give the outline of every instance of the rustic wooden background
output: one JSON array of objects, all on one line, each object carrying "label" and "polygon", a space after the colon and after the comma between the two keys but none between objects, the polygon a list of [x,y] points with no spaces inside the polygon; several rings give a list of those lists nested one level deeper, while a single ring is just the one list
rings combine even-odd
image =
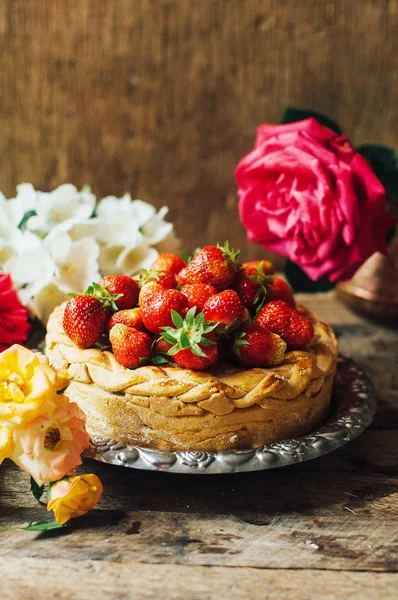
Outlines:
[{"label": "rustic wooden background", "polygon": [[68,180],[79,186],[90,182],[97,194],[130,192],[159,206],[169,204],[178,231],[188,247],[229,237],[254,257],[261,251],[255,248],[247,249],[244,232],[238,222],[233,171],[238,159],[251,148],[258,123],[278,120],[286,105],[321,110],[339,121],[356,143],[370,141],[397,146],[398,122],[396,111],[398,84],[398,0],[78,0],[2,0],[0,4],[0,189],[10,196],[18,182],[29,181],[46,190]]}]

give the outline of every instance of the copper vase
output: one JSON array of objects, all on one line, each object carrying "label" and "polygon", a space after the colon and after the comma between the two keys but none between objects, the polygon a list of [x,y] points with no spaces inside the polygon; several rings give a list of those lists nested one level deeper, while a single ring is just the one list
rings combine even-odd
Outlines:
[{"label": "copper vase", "polygon": [[338,297],[352,309],[372,319],[386,324],[398,326],[398,236],[397,233],[389,248],[388,254],[384,255],[378,252],[371,256],[359,269],[351,280],[338,284],[336,291]]}]

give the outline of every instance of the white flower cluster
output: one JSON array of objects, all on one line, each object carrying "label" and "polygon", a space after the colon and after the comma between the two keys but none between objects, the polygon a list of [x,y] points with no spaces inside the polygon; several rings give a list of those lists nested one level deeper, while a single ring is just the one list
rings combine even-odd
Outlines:
[{"label": "white flower cluster", "polygon": [[121,199],[111,195],[98,201],[88,188],[78,189],[70,184],[62,185],[48,194],[35,190],[30,183],[17,186],[17,197],[7,200],[0,192],[0,271],[9,273],[23,303],[45,324],[54,307],[63,302],[67,292],[82,292],[94,281],[107,274],[122,274],[133,275],[143,268],[148,268],[158,255],[159,251],[177,249],[178,243],[173,231],[173,225],[164,220],[168,210],[165,206],[157,212],[153,206],[140,200],[132,200],[130,194],[125,194]]}]

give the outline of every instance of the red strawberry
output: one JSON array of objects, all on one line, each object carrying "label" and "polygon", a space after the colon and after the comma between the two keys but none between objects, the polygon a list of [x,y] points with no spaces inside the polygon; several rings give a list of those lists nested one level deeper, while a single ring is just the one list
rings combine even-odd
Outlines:
[{"label": "red strawberry", "polygon": [[128,327],[122,323],[118,323],[110,330],[110,341],[112,346],[112,350],[119,363],[128,368],[135,368],[145,363],[149,360],[151,353],[152,340],[149,335],[134,328]]},{"label": "red strawberry", "polygon": [[229,245],[227,241],[224,246],[205,246],[198,252],[186,268],[185,274],[187,283],[206,283],[212,285],[219,291],[229,288],[234,280],[235,274],[238,268],[237,259],[239,253],[229,249]]},{"label": "red strawberry", "polygon": [[141,288],[148,283],[153,281],[161,285],[165,289],[169,289],[176,288],[177,284],[177,279],[175,273],[164,272],[160,272],[154,268],[148,269],[150,270],[142,269],[139,279],[139,284]]},{"label": "red strawberry", "polygon": [[144,286],[140,294],[140,303],[144,324],[147,329],[153,333],[158,333],[162,327],[172,326],[172,322],[171,311],[173,310],[180,314],[183,313],[188,306],[188,301],[186,297],[181,291],[173,289],[164,289],[160,284],[149,284]]},{"label": "red strawberry", "polygon": [[267,300],[282,300],[288,304],[294,309],[296,305],[292,289],[290,287],[284,280],[278,277],[273,277],[273,283],[267,284],[268,293]]},{"label": "red strawberry", "polygon": [[135,307],[138,301],[139,289],[138,282],[130,277],[123,275],[111,275],[100,278],[99,285],[107,289],[110,294],[118,294],[121,296],[114,302],[119,310],[128,309]]},{"label": "red strawberry", "polygon": [[88,348],[93,346],[101,336],[104,330],[108,316],[108,311],[104,304],[92,295],[75,295],[67,302],[63,317],[63,327],[66,333],[77,346],[81,348]]},{"label": "red strawberry", "polygon": [[234,352],[244,366],[249,368],[273,366],[281,363],[284,359],[286,348],[285,342],[277,335],[255,323],[248,323],[243,330],[235,336]]},{"label": "red strawberry", "polygon": [[187,267],[185,267],[179,271],[177,275],[177,280],[179,285],[181,286],[185,286],[187,283]]},{"label": "red strawberry", "polygon": [[180,271],[186,266],[186,262],[179,256],[175,254],[167,252],[163,252],[165,253],[161,253],[153,263],[151,267],[160,272],[176,274]]},{"label": "red strawberry", "polygon": [[251,310],[267,297],[267,286],[274,280],[270,276],[273,272],[273,264],[266,260],[261,261],[252,261],[244,263],[236,274],[232,287],[238,294],[244,306]]},{"label": "red strawberry", "polygon": [[246,320],[247,312],[238,295],[234,290],[227,289],[208,299],[204,306],[203,312],[206,320],[217,323],[217,331],[227,331],[240,325]]},{"label": "red strawberry", "polygon": [[218,293],[216,289],[212,285],[197,283],[199,284],[190,284],[186,285],[181,289],[182,293],[186,296],[188,300],[188,304],[189,308],[196,306],[198,312],[202,311],[205,304],[208,299]]},{"label": "red strawberry", "polygon": [[141,331],[144,327],[141,308],[137,307],[132,309],[121,310],[113,314],[109,319],[107,327],[109,332],[117,323],[121,323],[129,327],[132,327]]},{"label": "red strawberry", "polygon": [[182,367],[195,370],[204,370],[216,362],[218,358],[218,349],[214,332],[215,325],[206,322],[203,312],[195,316],[196,308],[194,307],[187,312],[185,320],[176,312],[172,310],[173,327],[164,327],[161,338],[173,346],[168,351],[168,355],[173,357],[176,363]]},{"label": "red strawberry", "polygon": [[267,328],[271,331],[277,334],[286,342],[288,350],[301,348],[310,342],[314,334],[313,326],[310,320],[303,314],[292,308],[285,302],[281,300],[269,302],[262,308],[257,317],[256,321],[259,325]]},{"label": "red strawberry", "polygon": [[161,337],[158,337],[153,344],[152,348],[153,354],[157,355],[158,354],[167,354],[170,349],[171,349],[172,345],[166,341]]}]

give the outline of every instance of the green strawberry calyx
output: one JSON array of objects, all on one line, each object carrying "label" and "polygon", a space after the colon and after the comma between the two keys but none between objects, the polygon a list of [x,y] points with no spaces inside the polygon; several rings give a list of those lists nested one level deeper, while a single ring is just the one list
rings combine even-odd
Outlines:
[{"label": "green strawberry calyx", "polygon": [[262,262],[257,267],[258,275],[248,276],[250,280],[256,283],[260,286],[255,295],[254,300],[255,307],[254,320],[257,316],[264,305],[269,295],[269,286],[272,286],[274,283],[274,275],[266,275],[264,272]]},{"label": "green strawberry calyx", "polygon": [[171,315],[173,323],[176,327],[163,327],[161,337],[172,346],[167,353],[169,356],[173,356],[182,350],[189,349],[194,355],[207,358],[207,356],[200,346],[208,346],[215,345],[216,342],[210,340],[205,336],[215,329],[218,325],[206,321],[202,311],[196,316],[196,307],[192,307],[187,313],[184,320],[178,312],[171,310]]},{"label": "green strawberry calyx", "polygon": [[143,269],[141,270],[138,282],[140,289],[146,284],[152,281],[158,282],[163,277],[168,274],[163,271],[159,271],[155,268],[151,268],[149,269]]},{"label": "green strawberry calyx", "polygon": [[240,330],[235,333],[234,338],[234,343],[232,349],[233,353],[239,358],[240,358],[240,348],[249,344],[249,342],[245,339],[244,338],[246,337],[246,333],[244,330]]},{"label": "green strawberry calyx", "polygon": [[119,310],[115,302],[124,295],[122,294],[112,294],[108,291],[106,287],[101,287],[97,282],[92,282],[92,284],[88,287],[84,293],[69,293],[66,295],[70,298],[77,296],[89,296],[93,297],[103,304],[106,308],[111,310],[115,312]]},{"label": "green strawberry calyx", "polygon": [[226,262],[231,265],[236,272],[239,268],[238,258],[242,252],[239,250],[236,251],[229,247],[229,241],[225,241],[223,246],[217,243],[217,248],[221,251]]}]

